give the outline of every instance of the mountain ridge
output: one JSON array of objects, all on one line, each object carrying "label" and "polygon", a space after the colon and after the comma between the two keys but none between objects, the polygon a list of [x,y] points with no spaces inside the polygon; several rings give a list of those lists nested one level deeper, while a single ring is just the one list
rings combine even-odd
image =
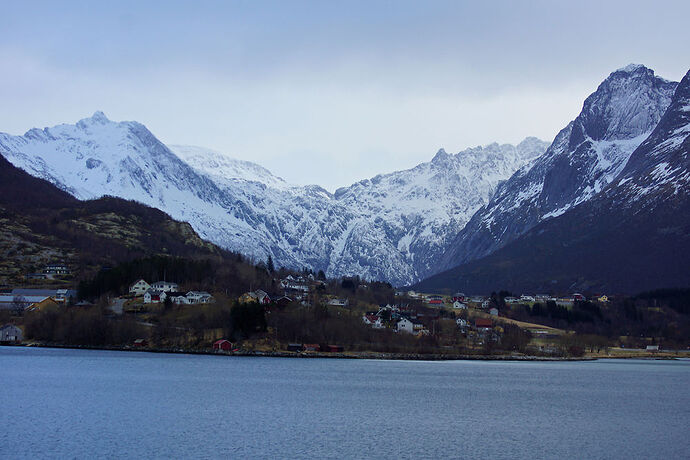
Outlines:
[{"label": "mountain ridge", "polygon": [[447,242],[480,206],[486,203],[499,183],[545,149],[547,144],[532,137],[517,146],[491,144],[427,162],[410,169],[376,176],[331,193],[318,186],[292,186],[258,165],[231,159],[217,152],[196,147],[165,146],[144,126],[136,122],[112,122],[100,111],[92,117],[83,119],[76,124],[29,130],[23,137],[0,134],[0,152],[16,165],[36,176],[44,178],[82,200],[107,194],[137,201],[164,210],[177,219],[190,222],[199,235],[227,249],[261,259],[272,256],[276,264],[292,268],[308,267],[323,270],[330,276],[358,275],[370,279],[383,279],[398,284],[405,284],[421,278],[435,269],[435,263]]}]

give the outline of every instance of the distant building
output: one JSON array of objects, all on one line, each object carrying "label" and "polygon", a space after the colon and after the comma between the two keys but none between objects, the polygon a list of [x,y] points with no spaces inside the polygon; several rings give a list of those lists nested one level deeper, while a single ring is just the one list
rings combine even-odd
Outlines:
[{"label": "distant building", "polygon": [[28,289],[18,288],[12,290],[11,294],[15,296],[32,297],[52,297],[57,303],[68,303],[77,299],[77,294],[76,290],[70,289]]},{"label": "distant building", "polygon": [[659,351],[659,345],[647,345],[646,347],[646,351]]},{"label": "distant building", "polygon": [[602,295],[597,298],[597,300],[600,302],[605,303],[609,302],[609,300],[608,296],[604,295]]},{"label": "distant building", "polygon": [[152,304],[164,302],[167,296],[167,292],[153,289],[149,289],[144,295],[144,304]]},{"label": "distant building", "polygon": [[493,322],[491,319],[485,318],[476,318],[475,321],[475,327],[479,330],[488,330],[493,328]]},{"label": "distant building", "polygon": [[229,341],[225,339],[221,339],[214,342],[213,347],[214,350],[223,351],[230,351],[232,348],[232,343]]},{"label": "distant building", "polygon": [[203,291],[189,291],[186,295],[189,304],[201,304],[212,303],[214,300],[210,293]]},{"label": "distant building", "polygon": [[152,289],[164,292],[171,292],[178,291],[179,287],[177,283],[165,281],[160,281],[153,283],[151,286]]},{"label": "distant building", "polygon": [[335,299],[330,299],[327,303],[327,305],[332,306],[347,307],[349,304],[349,299],[343,299],[337,298]]},{"label": "distant building", "polygon": [[459,300],[455,300],[453,303],[453,308],[458,309],[466,309],[468,308],[466,304]]},{"label": "distant building", "polygon": [[135,296],[141,296],[145,294],[152,286],[143,279],[138,280],[129,286],[129,293]]},{"label": "distant building", "polygon": [[0,327],[0,343],[19,343],[23,341],[23,334],[22,330],[18,327],[12,324],[8,324]]},{"label": "distant building", "polygon": [[498,316],[499,311],[498,310],[497,308],[493,307],[489,309],[489,314],[493,316]]},{"label": "distant building", "polygon": [[248,292],[241,295],[238,300],[241,303],[251,303],[270,304],[271,300],[270,296],[263,290],[257,290]]},{"label": "distant building", "polygon": [[62,264],[49,264],[43,269],[43,273],[47,275],[65,275],[70,274],[70,271],[66,265]]}]

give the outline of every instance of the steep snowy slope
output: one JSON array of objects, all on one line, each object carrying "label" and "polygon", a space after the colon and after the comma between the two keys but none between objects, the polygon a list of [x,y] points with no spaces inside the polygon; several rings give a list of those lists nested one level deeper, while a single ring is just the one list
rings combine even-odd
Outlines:
[{"label": "steep snowy slope", "polygon": [[436,263],[449,239],[458,232],[476,210],[486,204],[499,182],[508,178],[516,170],[543,153],[546,143],[530,137],[517,146],[491,144],[450,155],[441,150],[432,161],[411,169],[373,178],[339,190],[334,196],[318,186],[292,186],[256,164],[231,159],[215,151],[189,146],[165,147],[141,124],[134,122],[112,122],[99,112],[75,125],[62,125],[42,130],[34,129],[21,136],[0,135],[0,151],[9,161],[33,175],[47,180],[81,199],[98,197],[106,194],[136,200],[163,210],[175,218],[188,221],[201,236],[221,246],[262,259],[271,254],[278,265],[323,269],[331,276],[356,275],[405,285],[437,270]]},{"label": "steep snowy slope", "polygon": [[488,254],[523,234],[541,221],[558,216],[593,197],[616,178],[626,165],[631,154],[652,131],[668,106],[677,84],[655,76],[652,70],[640,65],[630,65],[611,74],[585,101],[580,115],[560,132],[544,155],[527,168],[523,168],[500,186],[488,205],[477,213],[452,243],[442,262],[445,269]]},{"label": "steep snowy slope", "polygon": [[[358,218],[342,236],[341,250],[331,255],[331,267],[336,271],[354,274],[365,265],[378,266],[388,263],[386,255],[393,252],[414,271],[405,276],[410,280],[438,271],[438,260],[453,236],[462,229],[476,211],[488,202],[499,182],[506,179],[515,171],[544,152],[548,144],[535,138],[527,138],[517,146],[492,144],[482,147],[471,148],[454,155],[448,154],[442,148],[430,162],[421,164],[412,169],[374,177],[336,191],[334,198],[348,209],[360,210]],[[378,253],[371,253],[369,248],[387,249]],[[371,254],[368,259],[360,260],[366,254]]]},{"label": "steep snowy slope", "polygon": [[474,260],[423,281],[416,287],[423,290],[478,292],[507,289],[517,292],[554,292],[583,291],[616,293],[621,292],[634,293],[657,288],[690,286],[690,271],[687,264],[690,259],[690,71],[678,85],[669,107],[651,134],[634,152],[618,177],[595,197],[553,219],[543,221],[525,234],[486,257]]}]

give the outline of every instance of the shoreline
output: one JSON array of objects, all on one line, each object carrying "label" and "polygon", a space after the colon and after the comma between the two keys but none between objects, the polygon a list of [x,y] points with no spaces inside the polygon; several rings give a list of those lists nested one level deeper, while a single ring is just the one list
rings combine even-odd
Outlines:
[{"label": "shoreline", "polygon": [[660,360],[674,360],[682,357],[675,353],[671,356],[656,355],[634,356],[610,356],[556,357],[525,355],[477,355],[436,353],[432,354],[371,352],[300,352],[278,351],[261,351],[245,350],[225,352],[221,351],[174,348],[157,348],[122,346],[86,346],[40,343],[29,343],[25,344],[4,344],[0,346],[39,348],[91,350],[176,354],[223,356],[232,357],[260,357],[313,359],[317,358],[330,359],[363,359],[386,360],[425,361],[516,361],[539,362],[580,361],[594,361],[602,359],[637,359]]}]

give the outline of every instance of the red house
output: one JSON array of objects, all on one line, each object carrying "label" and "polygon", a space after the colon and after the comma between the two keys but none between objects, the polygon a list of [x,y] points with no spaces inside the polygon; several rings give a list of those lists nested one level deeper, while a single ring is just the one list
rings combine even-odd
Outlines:
[{"label": "red house", "polygon": [[214,350],[230,351],[232,348],[232,343],[225,339],[221,339],[214,342],[213,347]]},{"label": "red house", "polygon": [[330,352],[343,352],[343,347],[338,345],[328,345],[327,347],[327,351]]},{"label": "red house", "polygon": [[305,352],[306,351],[316,351],[316,352],[320,351],[320,345],[316,344],[304,344],[303,348]]},{"label": "red house", "polygon": [[133,345],[136,347],[144,347],[148,346],[148,344],[147,340],[140,338],[135,340],[134,339]]},{"label": "red house", "polygon": [[493,323],[491,319],[483,318],[476,318],[475,321],[475,327],[478,329],[492,329],[493,327]]}]

